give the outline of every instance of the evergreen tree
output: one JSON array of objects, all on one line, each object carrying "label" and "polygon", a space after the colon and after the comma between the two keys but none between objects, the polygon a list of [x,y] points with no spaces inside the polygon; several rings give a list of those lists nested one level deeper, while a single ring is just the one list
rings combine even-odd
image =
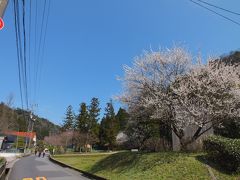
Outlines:
[{"label": "evergreen tree", "polygon": [[88,107],[89,115],[89,119],[91,127],[90,128],[92,133],[97,137],[99,133],[99,123],[98,125],[99,117],[100,113],[99,102],[98,98],[92,98],[90,106]]},{"label": "evergreen tree", "polygon": [[64,131],[69,130],[73,130],[74,128],[74,123],[75,115],[74,117],[73,109],[71,105],[70,104],[67,108],[65,116],[66,114],[66,116],[63,122],[62,130]]},{"label": "evergreen tree", "polygon": [[115,114],[112,102],[111,100],[108,104],[107,102],[107,106],[105,109],[105,115],[103,119],[102,120],[100,128],[100,136],[101,144],[103,145],[107,145],[112,150],[116,143],[116,137],[118,132],[119,126],[119,125],[115,117]]},{"label": "evergreen tree", "polygon": [[118,121],[119,125],[119,129],[120,131],[124,131],[127,127],[129,116],[129,115],[125,109],[121,108],[119,108],[119,110],[116,116],[116,120]]},{"label": "evergreen tree", "polygon": [[104,146],[108,143],[107,140],[107,133],[106,135],[107,130],[106,121],[105,117],[103,117],[100,124],[99,131],[99,137],[100,143],[103,147]]},{"label": "evergreen tree", "polygon": [[78,131],[82,133],[88,133],[90,128],[89,118],[89,114],[88,112],[86,103],[81,103],[80,105],[79,114],[77,118],[76,125]]}]

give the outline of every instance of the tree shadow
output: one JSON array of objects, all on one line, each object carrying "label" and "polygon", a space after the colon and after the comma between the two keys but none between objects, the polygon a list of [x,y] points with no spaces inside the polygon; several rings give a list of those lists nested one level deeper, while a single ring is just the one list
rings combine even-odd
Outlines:
[{"label": "tree shadow", "polygon": [[98,162],[91,168],[90,172],[92,173],[96,173],[100,171],[107,170],[111,171],[115,170],[117,172],[121,172],[134,167],[138,162],[139,161],[139,157],[142,154],[138,153],[125,152],[121,152],[119,153],[113,154],[103,159]]},{"label": "tree shadow", "polygon": [[114,154],[113,154],[103,159],[98,162],[91,168],[90,172],[92,173],[96,173],[100,171],[114,171],[120,173],[131,170],[132,168],[136,168],[141,171],[146,171],[146,170],[154,168],[156,166],[163,164],[171,163],[175,161],[176,161],[179,156],[179,154],[175,153],[153,153],[156,155],[149,160],[146,152],[122,152]]},{"label": "tree shadow", "polygon": [[202,163],[207,165],[211,167],[212,169],[216,169],[215,170],[220,172],[226,175],[238,175],[239,173],[232,171],[230,171],[225,168],[221,166],[217,163],[215,162],[210,158],[206,155],[198,155],[200,156],[196,156],[196,159]]}]

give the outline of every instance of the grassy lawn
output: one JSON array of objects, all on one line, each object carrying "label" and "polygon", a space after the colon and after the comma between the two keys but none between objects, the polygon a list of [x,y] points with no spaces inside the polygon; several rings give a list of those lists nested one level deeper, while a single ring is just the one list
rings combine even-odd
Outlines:
[{"label": "grassy lawn", "polygon": [[[64,155],[54,156],[55,159],[77,168],[100,176],[109,179],[125,180],[130,179],[177,179],[181,180],[185,179],[200,180],[210,180],[211,178],[205,165],[199,158],[203,154],[198,154],[176,153],[172,152],[150,153],[141,153],[123,152],[113,154],[104,154],[82,155]],[[240,178],[240,175],[234,175],[228,174],[218,168],[212,166],[211,168],[213,172],[217,179],[221,180],[236,179],[236,180]]]},{"label": "grassy lawn", "polygon": [[105,155],[107,154],[101,155],[102,154],[94,155],[70,155],[66,156],[62,155],[56,156],[54,158],[60,161],[85,171],[99,175],[108,179],[195,179],[205,179],[203,180],[211,179],[208,173],[208,171],[204,164],[199,161],[195,158],[197,154],[189,154],[169,152],[155,153],[140,153],[122,152],[117,154]]},{"label": "grassy lawn", "polygon": [[60,155],[56,156],[55,154],[54,159],[55,159],[59,161],[63,162],[67,164],[82,170],[90,172],[93,165],[109,156],[110,155],[79,155],[75,155],[69,154],[71,155]]}]

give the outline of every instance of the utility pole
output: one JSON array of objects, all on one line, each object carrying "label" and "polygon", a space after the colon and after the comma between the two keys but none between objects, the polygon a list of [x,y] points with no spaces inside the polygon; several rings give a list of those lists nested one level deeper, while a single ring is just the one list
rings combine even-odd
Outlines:
[{"label": "utility pole", "polygon": [[[30,118],[29,122],[28,133],[30,131],[32,134],[33,130],[34,124],[36,120],[33,116],[33,113],[35,109],[38,105],[36,104],[32,104],[31,107],[32,110],[30,112]],[[29,149],[31,145],[31,142],[32,138],[30,138],[28,144]]]},{"label": "utility pole", "polygon": [[[31,111],[30,118],[31,123],[29,124],[31,124],[30,127],[30,131],[32,134],[33,130],[33,127],[36,120],[37,119],[33,118],[33,115]],[[28,147],[30,148],[31,146],[31,142],[32,138],[29,139],[29,143]]]},{"label": "utility pole", "polygon": [[3,18],[4,14],[5,11],[8,4],[8,0],[0,0],[0,18]]}]

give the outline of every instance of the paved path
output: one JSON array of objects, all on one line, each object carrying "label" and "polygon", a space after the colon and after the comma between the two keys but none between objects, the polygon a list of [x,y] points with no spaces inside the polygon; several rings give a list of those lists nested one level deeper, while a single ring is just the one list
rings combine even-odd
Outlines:
[{"label": "paved path", "polygon": [[27,180],[29,180],[33,179],[34,180],[39,178],[35,178],[37,177],[46,177],[44,178],[40,178],[38,179],[41,180],[46,180],[44,179],[51,180],[85,180],[89,179],[85,177],[80,173],[76,171],[72,170],[68,168],[64,168],[60,166],[55,164],[48,160],[48,157],[43,158],[41,157],[36,157],[32,155],[31,156],[25,157],[22,158],[15,163],[12,169],[12,171],[10,171],[9,180],[21,180],[25,178],[31,178]]}]

